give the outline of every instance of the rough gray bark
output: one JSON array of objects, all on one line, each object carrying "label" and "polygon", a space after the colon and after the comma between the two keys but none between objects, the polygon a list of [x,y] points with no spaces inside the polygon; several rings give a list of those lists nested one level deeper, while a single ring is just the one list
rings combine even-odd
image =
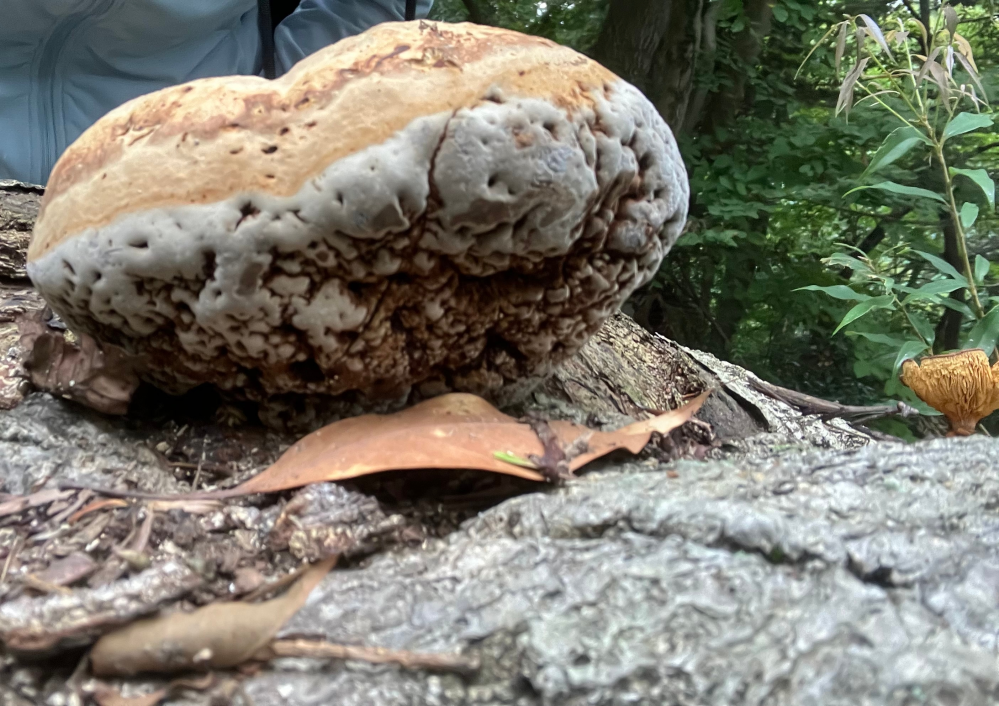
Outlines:
[{"label": "rough gray bark", "polygon": [[[282,658],[241,682],[253,704],[621,704],[797,704],[843,706],[923,703],[990,704],[999,698],[998,635],[999,529],[992,509],[999,495],[999,444],[983,438],[937,440],[916,445],[877,444],[858,449],[820,448],[799,439],[799,449],[780,451],[778,431],[755,435],[767,454],[728,453],[708,462],[605,461],[565,488],[526,493],[481,513],[441,539],[390,549],[331,573],[281,634],[319,636],[341,643],[479,655],[484,667],[473,679],[360,664]],[[176,482],[124,420],[106,420],[44,395],[33,395],[21,406],[0,416],[0,475],[12,490],[62,476],[109,480],[105,468],[124,466],[140,488],[175,486]],[[0,703],[23,705],[58,698],[72,665],[57,670],[20,663],[0,656]],[[231,510],[263,523],[267,513],[246,505]],[[180,703],[207,704],[210,694],[189,693]],[[161,682],[139,678],[130,688],[150,687]]]},{"label": "rough gray bark", "polygon": [[[64,522],[91,491],[27,511],[0,511],[0,637],[84,644],[109,626],[107,606],[129,598],[147,577],[180,559],[198,572],[199,581],[127,602],[130,611],[153,611],[182,594],[187,606],[227,599],[246,577],[277,577],[332,543],[344,549],[345,561],[325,579],[280,636],[308,636],[347,644],[476,655],[483,667],[472,677],[346,662],[283,658],[245,674],[225,674],[208,692],[188,691],[172,703],[326,704],[813,704],[822,706],[926,703],[987,704],[999,698],[997,595],[999,544],[995,514],[999,445],[982,438],[940,440],[915,446],[871,444],[871,436],[841,421],[805,416],[753,389],[751,373],[651,334],[619,315],[523,406],[525,410],[606,427],[679,403],[688,391],[715,390],[692,429],[712,428],[701,449],[710,460],[666,463],[655,446],[638,458],[607,456],[561,488],[474,474],[383,474],[344,487],[322,484],[285,497],[243,498],[198,511],[190,504],[157,514],[143,541],[152,574],[130,567],[114,550],[134,544],[143,504],[95,513],[77,525]],[[235,482],[273,461],[295,439],[260,428],[216,425],[182,401],[172,410],[111,418],[36,391],[0,415],[0,506],[65,481],[161,493]],[[28,661],[8,647],[0,649],[0,706],[75,703],[91,682],[71,675],[78,660]],[[100,567],[83,586],[45,594],[33,581],[57,556],[88,552]],[[38,306],[29,288],[6,287],[6,311]],[[122,685],[130,696],[164,683],[141,676]],[[7,341],[1,354],[17,358],[16,342]]]},{"label": "rough gray bark", "polygon": [[13,280],[22,281],[28,279],[25,270],[25,256],[33,224],[38,212],[38,204],[43,188],[17,182],[0,180],[0,280]]}]

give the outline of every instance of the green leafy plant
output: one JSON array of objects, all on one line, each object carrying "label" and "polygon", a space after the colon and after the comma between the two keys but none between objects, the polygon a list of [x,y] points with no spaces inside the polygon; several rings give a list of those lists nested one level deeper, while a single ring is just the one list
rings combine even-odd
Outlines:
[{"label": "green leafy plant", "polygon": [[[999,297],[989,297],[981,290],[992,265],[984,256],[969,257],[967,236],[982,210],[979,201],[991,212],[995,210],[995,185],[987,170],[953,166],[950,144],[994,125],[970,42],[958,32],[959,18],[955,10],[947,5],[938,12],[930,29],[915,19],[894,19],[895,27],[886,32],[869,15],[859,14],[832,26],[812,51],[824,43],[832,43],[837,74],[848,52],[856,56],[840,85],[835,114],[847,117],[855,106],[870,102],[898,121],[867,164],[856,185],[843,196],[875,190],[937,217],[953,246],[952,261],[903,242],[873,257],[855,247],[826,258],[826,265],[851,273],[850,285],[806,286],[799,290],[818,291],[836,299],[856,302],[844,315],[833,333],[852,325],[851,333],[895,353],[886,393],[901,393],[896,374],[904,361],[934,348],[938,332],[930,322],[933,312],[954,311],[964,325],[959,348],[981,348],[992,355],[999,337]],[[932,168],[923,173],[923,184],[908,184],[883,176],[905,157],[921,156]],[[863,319],[880,317],[881,330],[864,330],[855,325]],[[975,200],[958,198],[967,192],[962,181],[978,192]],[[954,294],[967,294],[967,303]]]}]

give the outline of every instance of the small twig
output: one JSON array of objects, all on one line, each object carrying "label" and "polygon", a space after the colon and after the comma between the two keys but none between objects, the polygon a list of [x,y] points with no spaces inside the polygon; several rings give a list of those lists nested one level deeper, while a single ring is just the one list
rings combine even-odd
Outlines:
[{"label": "small twig", "polygon": [[12,562],[16,555],[20,552],[23,542],[22,538],[19,535],[15,540],[7,556],[2,572],[0,572],[0,586],[4,583],[8,574]]},{"label": "small twig", "polygon": [[233,469],[228,466],[216,464],[183,462],[167,462],[171,467],[180,469],[197,470],[200,468],[201,471],[215,474],[229,476],[233,475]]},{"label": "small twig", "polygon": [[474,674],[480,667],[480,661],[475,657],[453,654],[418,653],[414,652],[373,647],[353,646],[333,644],[324,641],[302,640],[274,640],[265,650],[278,657],[302,657],[326,659],[356,660],[374,663],[396,663],[407,669],[423,669],[441,671],[452,671],[467,674]]},{"label": "small twig", "polygon": [[585,435],[578,438],[568,446],[564,446],[547,420],[529,414],[525,420],[531,427],[543,445],[544,451],[543,457],[529,453],[528,458],[549,482],[559,482],[574,477],[568,463],[573,459],[588,450],[587,440]]},{"label": "small twig", "polygon": [[76,498],[72,504],[55,516],[49,520],[55,525],[59,526],[75,513],[88,501],[93,497],[93,492],[85,490],[78,493]]},{"label": "small twig", "polygon": [[147,546],[150,538],[155,517],[155,511],[147,505],[145,509],[146,514],[140,527],[133,544],[131,550],[137,553],[143,553]]},{"label": "small twig", "polygon": [[859,420],[890,416],[912,417],[920,415],[919,411],[907,404],[900,401],[895,404],[867,406],[844,405],[837,402],[833,402],[781,387],[750,377],[749,382],[754,389],[796,408],[804,414],[816,414],[824,418],[832,418],[836,417]]},{"label": "small twig", "polygon": [[74,490],[89,490],[99,495],[115,498],[170,501],[215,500],[220,500],[243,496],[238,488],[170,494],[162,493],[151,493],[139,491],[98,487],[72,481],[61,481],[58,485],[59,489]]},{"label": "small twig", "polygon": [[73,591],[69,588],[45,581],[32,574],[27,574],[21,578],[23,584],[37,590],[47,594],[51,594],[56,593],[64,595],[70,595]]}]

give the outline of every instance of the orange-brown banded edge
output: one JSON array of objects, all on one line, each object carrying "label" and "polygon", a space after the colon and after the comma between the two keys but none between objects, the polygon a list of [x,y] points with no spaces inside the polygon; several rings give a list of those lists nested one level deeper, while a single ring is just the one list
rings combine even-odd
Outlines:
[{"label": "orange-brown banded edge", "polygon": [[[488,92],[497,87],[506,98],[542,98],[571,112],[592,105],[592,91],[606,91],[618,78],[604,67],[555,42],[514,32],[468,24],[449,25],[420,22],[383,24],[315,53],[274,81],[244,75],[201,79],[142,96],[115,109],[86,131],[61,157],[50,176],[28,254],[29,262],[42,257],[63,241],[89,228],[101,228],[124,214],[180,205],[214,203],[243,192],[289,197],[333,163],[368,146],[381,143],[415,119],[475,105],[487,99]],[[207,165],[227,164],[225,172]]]}]

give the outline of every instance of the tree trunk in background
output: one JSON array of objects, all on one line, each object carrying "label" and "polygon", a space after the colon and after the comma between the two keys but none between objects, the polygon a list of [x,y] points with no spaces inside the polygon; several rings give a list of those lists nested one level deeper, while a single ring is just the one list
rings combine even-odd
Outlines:
[{"label": "tree trunk in background", "polygon": [[[710,96],[701,114],[691,116],[688,122],[691,129],[700,124],[702,132],[710,132],[731,122],[747,104],[751,104],[753,97],[747,94],[748,72],[738,66],[726,66],[720,70],[725,79],[722,83],[720,90]],[[769,34],[772,23],[772,9],[769,0],[744,0],[744,12],[748,21],[747,27],[735,36],[732,46],[736,57],[747,66],[755,65],[763,46],[763,40]],[[712,65],[706,70],[715,70]]]},{"label": "tree trunk in background", "polygon": [[593,58],[637,87],[650,99],[675,132],[682,130],[693,87],[694,68],[700,48],[706,0],[614,0],[610,7],[600,34],[590,53]]},{"label": "tree trunk in background", "polygon": [[492,3],[481,0],[462,0],[465,7],[468,12],[469,20],[475,24],[497,26],[498,24],[495,9]]},{"label": "tree trunk in background", "polygon": [[[960,334],[963,315],[959,312],[947,308],[936,326],[934,350],[938,352],[958,349],[960,344]],[[963,271],[963,263],[958,253],[957,234],[952,221],[947,214],[940,217],[941,228],[944,234],[944,249],[943,258],[959,271]],[[950,298],[965,303],[965,289],[960,289],[950,293]]]}]

